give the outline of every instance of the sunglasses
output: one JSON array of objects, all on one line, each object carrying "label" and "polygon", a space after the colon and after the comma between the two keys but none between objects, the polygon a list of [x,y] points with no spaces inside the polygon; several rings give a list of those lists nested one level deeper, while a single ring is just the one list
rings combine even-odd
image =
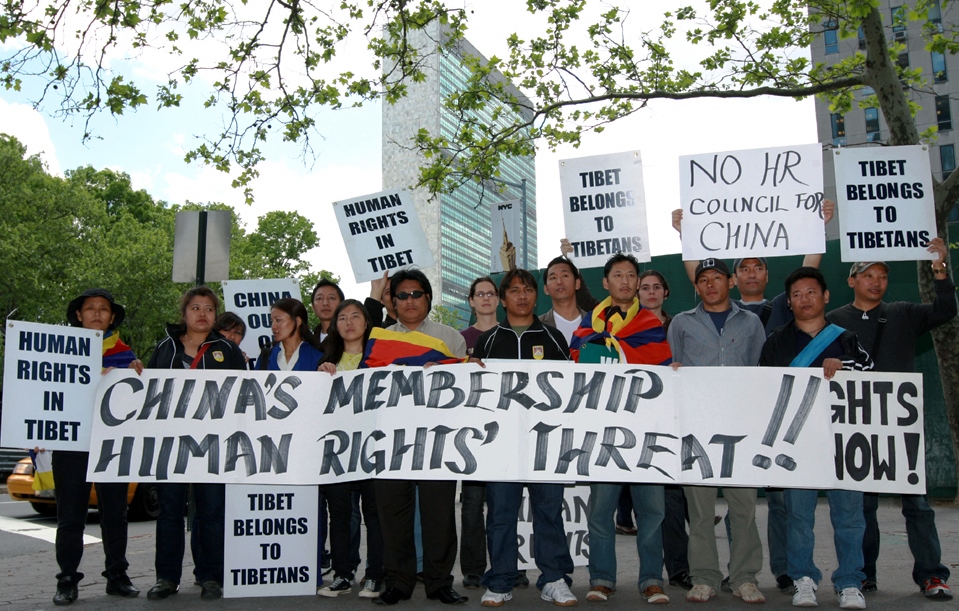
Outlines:
[{"label": "sunglasses", "polygon": [[421,291],[413,291],[411,292],[399,292],[394,296],[400,301],[404,301],[410,298],[415,299],[419,299],[425,295],[425,292]]}]

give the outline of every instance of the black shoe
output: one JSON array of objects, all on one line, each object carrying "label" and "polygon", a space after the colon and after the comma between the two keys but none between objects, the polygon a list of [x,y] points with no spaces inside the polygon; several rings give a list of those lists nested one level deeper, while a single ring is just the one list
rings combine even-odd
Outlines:
[{"label": "black shoe", "polygon": [[148,591],[147,596],[148,599],[155,600],[164,599],[173,594],[177,593],[179,588],[178,584],[174,584],[170,581],[165,579],[158,579],[155,585]]},{"label": "black shoe", "polygon": [[722,580],[721,585],[721,589],[723,592],[727,592],[731,593],[732,592],[732,588],[730,582],[729,577],[726,577]]},{"label": "black shoe", "polygon": [[459,594],[451,586],[444,586],[433,592],[427,594],[427,598],[431,600],[438,600],[445,604],[462,604],[468,601],[468,597]]},{"label": "black shoe", "polygon": [[412,594],[405,593],[397,588],[393,587],[389,587],[376,598],[372,599],[373,604],[382,605],[394,605],[403,600],[409,600]]},{"label": "black shoe", "polygon": [[866,579],[862,582],[862,586],[861,591],[864,593],[874,593],[878,591],[878,586],[875,580]]},{"label": "black shoe", "polygon": [[63,606],[71,604],[78,598],[78,592],[77,581],[70,577],[66,577],[58,580],[57,587],[57,591],[53,599],[53,603],[58,606]]},{"label": "black shoe", "polygon": [[516,577],[514,581],[514,588],[525,588],[529,586],[530,582],[524,570],[518,572]]},{"label": "black shoe", "polygon": [[212,580],[203,582],[201,593],[201,599],[208,600],[216,600],[222,598],[222,588],[218,582]]},{"label": "black shoe", "polygon": [[472,574],[468,574],[463,577],[462,584],[465,588],[477,588],[481,587],[481,577],[478,575]]},{"label": "black shoe", "polygon": [[781,593],[790,595],[794,594],[795,590],[794,583],[792,579],[790,579],[788,575],[785,574],[777,576],[776,580],[777,586]]},{"label": "black shoe", "polygon": [[129,578],[124,572],[115,577],[107,579],[106,588],[106,594],[130,598],[138,596],[140,592],[138,588],[134,586]]},{"label": "black shoe", "polygon": [[[693,586],[690,575],[686,571],[669,578],[669,585],[682,588],[686,590],[691,590]],[[790,586],[791,588],[791,581]]]}]

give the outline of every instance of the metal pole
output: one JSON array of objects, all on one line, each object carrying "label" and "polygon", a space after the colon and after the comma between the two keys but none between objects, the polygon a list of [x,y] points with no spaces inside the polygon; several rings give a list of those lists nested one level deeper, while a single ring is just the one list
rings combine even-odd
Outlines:
[{"label": "metal pole", "polygon": [[198,241],[197,260],[196,285],[203,285],[205,280],[205,261],[207,234],[207,211],[201,211],[199,215],[198,230]]}]

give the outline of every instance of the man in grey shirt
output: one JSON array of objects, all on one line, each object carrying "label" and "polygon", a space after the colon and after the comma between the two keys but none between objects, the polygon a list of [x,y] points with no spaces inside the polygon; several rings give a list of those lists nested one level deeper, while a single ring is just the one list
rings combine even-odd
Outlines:
[{"label": "man in grey shirt", "polygon": [[[762,323],[756,315],[741,308],[731,301],[729,295],[734,283],[728,267],[721,259],[705,259],[699,263],[695,271],[695,288],[702,301],[695,309],[675,315],[668,330],[668,341],[673,353],[673,366],[756,366],[766,337]],[[762,569],[763,551],[755,520],[756,488],[724,488],[724,496],[728,504],[732,539],[729,564],[731,585],[735,595],[750,603],[764,603],[765,597],[757,588],[756,574]],[[687,595],[687,602],[705,602],[717,595],[723,575],[720,570],[714,530],[715,502],[718,488],[703,486],[686,486],[684,490],[688,504],[690,528],[688,556],[693,587]]]}]

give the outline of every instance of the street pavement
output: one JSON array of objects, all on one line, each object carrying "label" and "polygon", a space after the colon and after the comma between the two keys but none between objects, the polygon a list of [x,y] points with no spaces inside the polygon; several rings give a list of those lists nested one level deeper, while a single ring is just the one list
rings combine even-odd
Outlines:
[{"label": "street pavement", "polygon": [[[358,585],[351,594],[332,599],[313,596],[301,597],[200,600],[200,587],[192,585],[192,565],[188,551],[185,559],[184,582],[178,594],[162,601],[147,601],[146,592],[156,580],[153,565],[155,538],[151,528],[138,528],[128,543],[129,576],[142,592],[138,598],[127,599],[106,595],[104,579],[100,575],[103,565],[103,551],[99,543],[87,545],[80,570],[87,575],[80,585],[79,598],[70,608],[84,611],[104,609],[149,609],[154,611],[188,609],[254,610],[259,609],[370,609],[370,600],[357,598]],[[879,560],[879,592],[866,595],[868,608],[895,611],[915,609],[955,609],[958,601],[934,601],[925,599],[911,580],[912,558],[908,546],[898,498],[884,499],[880,501],[879,515],[883,548]],[[55,592],[57,565],[52,543],[34,540],[14,554],[8,549],[0,549],[0,609],[32,610],[53,609],[52,598]],[[634,584],[639,571],[634,537],[617,536],[617,557],[619,562],[620,588],[610,601],[603,603],[587,603],[588,569],[579,566],[574,573],[572,590],[580,599],[580,606],[603,610],[635,609],[646,605]],[[838,609],[838,603],[832,592],[829,576],[836,565],[826,499],[821,498],[816,515],[816,563],[825,575],[819,591],[819,608]],[[935,508],[944,564],[954,571],[959,564],[959,507],[936,503]],[[665,586],[672,607],[707,609],[744,609],[747,605],[729,593],[721,593],[707,604],[685,602],[685,591],[677,587]],[[779,592],[769,571],[767,558],[759,578],[760,588],[767,597],[766,609],[791,608],[791,596]],[[541,600],[535,587],[514,590],[514,599],[505,606],[515,609],[550,609],[551,604]],[[427,599],[421,584],[410,601],[401,602],[394,608],[398,611],[426,608],[439,609],[444,605]],[[456,566],[456,589],[469,597],[468,607],[479,607],[483,589],[463,589]],[[726,563],[729,554],[722,525],[715,527],[721,562]],[[761,498],[757,514],[764,545],[766,509]],[[87,534],[99,536],[96,524],[89,524]],[[721,499],[717,505],[717,515],[725,515],[725,508]],[[538,572],[531,570],[528,575],[534,585]]]}]

